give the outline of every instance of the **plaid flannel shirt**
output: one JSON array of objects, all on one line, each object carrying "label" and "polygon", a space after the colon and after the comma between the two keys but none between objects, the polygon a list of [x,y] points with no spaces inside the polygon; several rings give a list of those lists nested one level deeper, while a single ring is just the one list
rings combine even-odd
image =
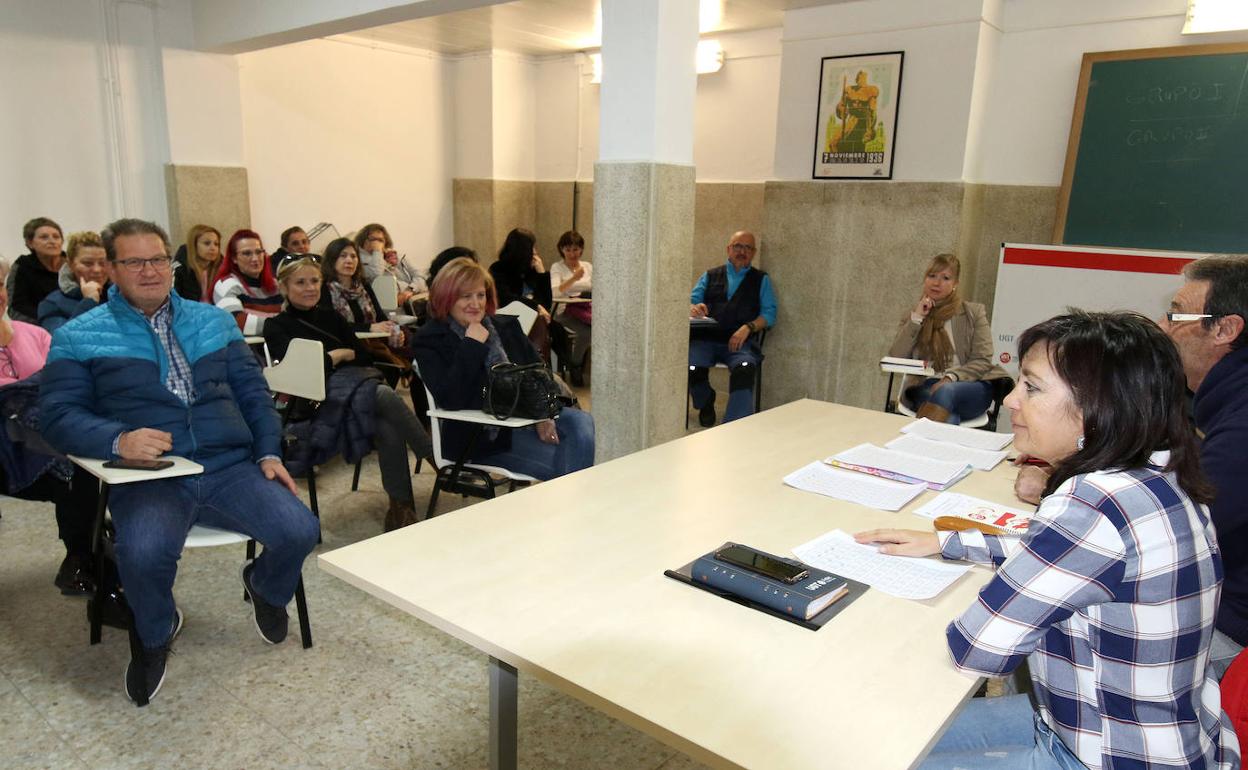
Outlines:
[{"label": "plaid flannel shirt", "polygon": [[173,332],[172,303],[166,301],[148,320],[165,350],[169,363],[165,386],[185,404],[191,403],[195,396],[191,366]]},{"label": "plaid flannel shirt", "polygon": [[1041,718],[1089,768],[1239,768],[1238,742],[1222,708],[1218,683],[1206,672],[1223,571],[1214,531],[1206,506],[1195,504],[1177,485],[1174,475],[1161,472],[1169,453],[1156,453],[1151,460],[1157,467],[1093,473],[1069,479],[1042,502],[1024,538],[1003,538],[974,532],[940,533],[944,557],[999,565],[995,576],[979,593],[978,600],[947,628],[947,639],[956,667],[989,676],[1009,673],[1027,657]]}]

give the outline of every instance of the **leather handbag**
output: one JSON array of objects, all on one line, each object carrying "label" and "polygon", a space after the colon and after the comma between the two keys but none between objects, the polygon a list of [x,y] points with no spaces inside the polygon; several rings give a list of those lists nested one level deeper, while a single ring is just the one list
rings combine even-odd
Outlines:
[{"label": "leather handbag", "polygon": [[561,393],[549,370],[540,362],[520,365],[509,363],[497,363],[490,369],[484,396],[484,410],[497,419],[516,417],[531,419],[551,419],[558,415],[562,407],[560,397]]}]

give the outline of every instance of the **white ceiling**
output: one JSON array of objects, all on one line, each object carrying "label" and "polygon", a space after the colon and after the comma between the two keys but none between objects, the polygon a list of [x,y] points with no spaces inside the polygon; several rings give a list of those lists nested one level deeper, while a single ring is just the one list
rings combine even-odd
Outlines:
[{"label": "white ceiling", "polygon": [[[516,0],[512,2],[365,29],[350,33],[351,37],[448,54],[461,54],[494,49],[506,50],[529,55],[545,55],[571,52],[601,46],[600,0]],[[703,34],[780,27],[785,9],[848,2],[852,0],[701,0]]]}]

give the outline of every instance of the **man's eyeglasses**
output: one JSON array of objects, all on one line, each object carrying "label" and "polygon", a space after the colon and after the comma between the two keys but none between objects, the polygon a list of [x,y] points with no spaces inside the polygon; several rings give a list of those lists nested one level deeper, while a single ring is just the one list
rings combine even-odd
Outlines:
[{"label": "man's eyeglasses", "polygon": [[118,265],[130,273],[141,273],[145,267],[151,267],[158,272],[162,272],[166,271],[171,267],[172,259],[167,256],[159,256],[161,257],[143,258],[134,258],[119,260],[115,260],[114,264]]},{"label": "man's eyeglasses", "polygon": [[740,251],[748,253],[756,251],[756,247],[751,245],[736,243],[735,244],[731,244],[729,248],[734,251]]},{"label": "man's eyeglasses", "polygon": [[1191,313],[1177,312],[1166,312],[1165,316],[1168,322],[1173,323],[1184,322],[1188,322],[1206,319],[1223,317],[1224,314]]}]

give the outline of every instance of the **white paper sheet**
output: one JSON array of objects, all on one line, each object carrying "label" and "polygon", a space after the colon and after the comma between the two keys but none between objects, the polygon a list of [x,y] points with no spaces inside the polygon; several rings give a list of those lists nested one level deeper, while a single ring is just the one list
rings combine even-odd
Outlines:
[{"label": "white paper sheet", "polygon": [[994,451],[972,448],[944,441],[935,441],[913,434],[904,434],[884,445],[889,449],[935,459],[968,464],[979,470],[990,470],[1008,455],[1006,450]]},{"label": "white paper sheet", "polygon": [[896,511],[908,504],[912,499],[927,489],[925,484],[908,484],[876,478],[858,473],[832,468],[820,461],[816,461],[784,477],[784,483],[798,489],[856,503],[883,510]]},{"label": "white paper sheet", "polygon": [[866,442],[826,458],[825,463],[836,461],[857,466],[869,474],[874,470],[882,471],[886,478],[891,478],[886,474],[897,474],[924,481],[939,488],[948,486],[970,473],[970,465],[964,462],[950,462],[882,448]]},{"label": "white paper sheet", "polygon": [[834,530],[792,549],[800,560],[810,565],[868,585],[891,595],[907,599],[922,600],[936,597],[970,569],[971,565],[943,562],[931,559],[894,556],[879,553],[875,546],[859,544],[847,533],[841,530]]},{"label": "white paper sheet", "polygon": [[1020,509],[957,493],[943,492],[930,501],[915,509],[913,513],[934,519],[941,516],[953,516],[989,524],[1020,535],[1026,532],[1031,514]]},{"label": "white paper sheet", "polygon": [[995,451],[1003,449],[1011,443],[1013,434],[1004,434],[934,422],[926,418],[922,418],[907,425],[901,429],[903,433],[917,435],[931,440],[948,442],[971,448]]}]

